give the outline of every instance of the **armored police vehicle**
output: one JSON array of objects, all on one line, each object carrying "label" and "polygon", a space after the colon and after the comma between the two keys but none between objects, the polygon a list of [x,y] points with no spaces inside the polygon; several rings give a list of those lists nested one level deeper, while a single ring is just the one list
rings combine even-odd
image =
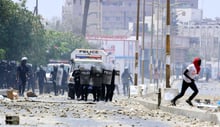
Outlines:
[{"label": "armored police vehicle", "polygon": [[[107,54],[104,50],[94,49],[75,49],[71,54],[71,61],[72,63],[69,75],[69,79],[68,81],[69,87],[72,86],[74,86],[75,82],[74,83],[74,78],[72,75],[72,74],[74,70],[79,69],[81,73],[80,76],[80,84],[84,86],[82,87],[88,87],[89,91],[88,92],[91,90],[89,89],[93,87],[92,86],[100,84],[98,80],[98,82],[95,81],[100,78],[95,78],[94,75],[100,75],[98,74],[93,74],[96,73],[102,73],[102,70],[99,69],[103,69],[106,63],[107,59],[108,59]],[[92,72],[90,71],[93,70]],[[84,92],[83,90],[82,92]]]}]

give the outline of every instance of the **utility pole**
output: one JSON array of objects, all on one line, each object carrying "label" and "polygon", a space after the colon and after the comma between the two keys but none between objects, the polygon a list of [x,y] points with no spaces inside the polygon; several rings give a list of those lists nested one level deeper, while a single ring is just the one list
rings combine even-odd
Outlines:
[{"label": "utility pole", "polygon": [[144,53],[144,49],[145,45],[144,47],[145,35],[145,0],[143,0],[144,4],[143,2],[143,24],[142,28],[143,26],[142,33],[142,70],[141,68],[142,72],[142,84],[144,84],[144,58],[145,60],[144,56],[145,54]]},{"label": "utility pole", "polygon": [[[159,46],[158,48],[159,42],[159,16],[160,12],[159,14],[160,10],[160,0],[158,0],[159,5],[158,3],[157,14],[157,42],[156,40],[157,43],[156,48],[157,46],[156,51],[156,66],[155,66],[158,70],[158,62],[159,64],[158,60],[159,62],[158,54]],[[157,83],[157,85],[158,85],[158,84]]]},{"label": "utility pole", "polygon": [[219,37],[217,38],[218,46],[218,69],[217,73],[218,71],[217,77],[218,79],[219,73],[219,65],[220,67],[219,63],[220,55],[219,56],[220,52],[220,46]]},{"label": "utility pole", "polygon": [[[155,68],[156,68],[158,72],[159,70],[158,66],[159,64],[159,59],[158,55],[159,47],[159,16],[160,12],[159,14],[160,10],[160,0],[158,0],[158,4],[157,13],[157,41],[156,45],[157,43],[156,48],[156,64]],[[160,88],[159,87],[158,84],[159,86],[158,82],[159,84],[159,78],[158,81],[156,85],[157,86],[156,89]]]},{"label": "utility pole", "polygon": [[36,7],[35,5],[33,15],[36,15],[37,17],[38,13],[38,0],[36,0],[36,5],[35,3]]},{"label": "utility pole", "polygon": [[137,0],[137,18],[136,25],[137,23],[136,28],[136,37],[135,52],[135,68],[134,81],[134,85],[137,86],[138,82],[138,52],[139,38],[139,18],[140,4],[140,0]]},{"label": "utility pole", "polygon": [[166,88],[170,88],[170,80],[169,82],[170,78],[170,66],[171,60],[170,45],[170,0],[167,0],[166,16],[166,23],[167,27],[166,38]]},{"label": "utility pole", "polygon": [[38,0],[36,0],[36,15],[38,15]]},{"label": "utility pole", "polygon": [[[98,0],[98,8],[99,6],[98,11],[98,35],[101,37],[102,37],[102,0]],[[100,47],[103,48],[103,43],[102,39],[100,39]]]},{"label": "utility pole", "polygon": [[153,40],[154,34],[154,18],[153,20],[154,14],[154,1],[152,1],[152,6],[151,10],[152,8],[151,22],[151,42],[150,57],[150,83],[152,83],[153,71],[153,44],[154,38]]}]

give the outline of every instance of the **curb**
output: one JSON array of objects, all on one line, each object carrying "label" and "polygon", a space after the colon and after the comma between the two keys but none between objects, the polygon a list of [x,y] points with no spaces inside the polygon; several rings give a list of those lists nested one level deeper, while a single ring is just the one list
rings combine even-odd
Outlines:
[{"label": "curb", "polygon": [[[209,121],[213,122],[217,124],[220,124],[220,113],[214,113],[208,112],[204,110],[202,110],[192,107],[187,107],[183,108],[185,107],[171,106],[166,106],[162,104],[160,107],[160,111],[161,110],[165,112],[168,112],[173,114],[180,115],[192,118],[197,118],[204,121]],[[157,107],[157,103],[149,100],[146,101],[146,100],[135,98],[129,98],[131,99],[138,102],[144,106],[149,109],[154,110],[158,109]]]}]

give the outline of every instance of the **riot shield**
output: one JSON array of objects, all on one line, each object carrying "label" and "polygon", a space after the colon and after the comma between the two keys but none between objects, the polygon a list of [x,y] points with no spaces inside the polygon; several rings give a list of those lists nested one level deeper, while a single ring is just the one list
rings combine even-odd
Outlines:
[{"label": "riot shield", "polygon": [[63,73],[63,69],[60,67],[58,67],[57,75],[56,80],[56,85],[61,86],[62,82]]},{"label": "riot shield", "polygon": [[83,85],[90,85],[90,75],[91,77],[90,71],[91,73],[90,68],[86,67],[80,67],[80,84]]},{"label": "riot shield", "polygon": [[107,70],[103,69],[103,84],[107,85],[111,85],[112,74],[112,70]]},{"label": "riot shield", "polygon": [[92,67],[91,72],[92,85],[95,86],[99,86],[100,87],[101,86],[103,81],[103,77],[102,70],[103,70],[102,67]]}]

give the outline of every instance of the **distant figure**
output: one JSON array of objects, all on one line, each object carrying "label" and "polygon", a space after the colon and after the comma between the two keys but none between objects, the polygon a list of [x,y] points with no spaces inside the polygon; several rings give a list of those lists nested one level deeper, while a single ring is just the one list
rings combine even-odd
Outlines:
[{"label": "distant figure", "polygon": [[1,60],[0,65],[0,88],[3,89],[1,88],[6,88],[6,81],[7,67],[7,61],[5,60]]},{"label": "distant figure", "polygon": [[80,98],[82,91],[82,86],[80,84],[80,73],[79,66],[76,68],[75,68],[72,74],[74,82],[75,83],[73,87],[75,87],[71,90],[73,91],[68,93],[70,93],[69,97],[72,97],[70,98],[75,99],[75,93],[76,95],[77,100],[80,100]]},{"label": "distant figure", "polygon": [[27,64],[28,70],[29,70],[27,84],[27,90],[30,91],[28,90],[32,89],[32,92],[35,93],[35,75],[33,69],[32,64]]},{"label": "distant figure", "polygon": [[17,73],[16,80],[19,85],[19,94],[20,96],[24,96],[24,93],[27,80],[28,76],[28,71],[29,73],[28,67],[26,65],[27,61],[27,57],[22,57],[20,65],[17,67]]},{"label": "distant figure", "polygon": [[51,71],[53,85],[55,97],[56,96],[58,95],[58,91],[56,81],[57,73],[58,67],[56,66],[54,66],[53,69],[52,73]]},{"label": "distant figure", "polygon": [[39,69],[37,72],[37,76],[39,88],[39,94],[43,94],[44,90],[44,85],[47,79],[46,78],[46,72],[41,65]]},{"label": "distant figure", "polygon": [[8,67],[8,74],[7,78],[8,82],[8,86],[9,88],[13,88],[17,89],[16,86],[16,72],[17,66],[15,61],[11,61]]},{"label": "distant figure", "polygon": [[206,67],[206,82],[208,82],[211,76],[211,69],[208,67]]},{"label": "distant figure", "polygon": [[124,71],[121,76],[123,87],[123,91],[124,95],[128,95],[129,89],[129,84],[130,82],[133,83],[133,81],[128,69],[128,67],[125,67]]},{"label": "distant figure", "polygon": [[188,65],[184,72],[183,77],[182,87],[181,91],[175,98],[171,100],[172,105],[175,106],[176,106],[176,101],[184,95],[186,90],[187,90],[188,86],[189,87],[194,91],[193,94],[185,101],[191,106],[193,106],[192,102],[191,102],[196,95],[198,94],[198,90],[194,80],[195,80],[196,77],[199,73],[200,72],[201,60],[199,57],[198,57],[194,58],[194,59],[192,64]]},{"label": "distant figure", "polygon": [[153,76],[154,82],[157,86],[158,89],[159,79],[159,73],[157,68],[155,68]]},{"label": "distant figure", "polygon": [[67,85],[68,73],[64,68],[64,67],[63,63],[61,66],[60,64],[60,67],[63,71],[62,77],[61,81],[62,79],[60,89],[61,95],[65,95],[64,94],[67,89]]}]

